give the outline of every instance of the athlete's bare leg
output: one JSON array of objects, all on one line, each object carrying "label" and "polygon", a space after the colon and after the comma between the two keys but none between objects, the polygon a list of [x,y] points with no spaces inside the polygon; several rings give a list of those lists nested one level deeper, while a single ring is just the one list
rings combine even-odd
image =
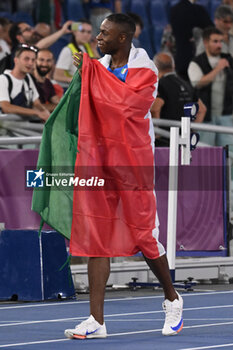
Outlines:
[{"label": "athlete's bare leg", "polygon": [[170,273],[167,259],[166,254],[165,254],[160,257],[156,259],[149,259],[144,256],[145,260],[152,271],[159,281],[162,286],[164,291],[165,299],[172,301],[178,298],[177,294],[173,286]]},{"label": "athlete's bare leg", "polygon": [[103,257],[89,257],[88,268],[89,289],[90,293],[90,313],[95,319],[97,321],[102,325],[104,321],[104,303],[105,289],[110,272],[110,259]]}]

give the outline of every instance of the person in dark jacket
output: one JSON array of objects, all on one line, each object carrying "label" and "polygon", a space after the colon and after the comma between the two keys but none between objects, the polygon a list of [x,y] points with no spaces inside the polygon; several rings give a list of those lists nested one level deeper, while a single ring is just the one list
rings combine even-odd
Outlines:
[{"label": "person in dark jacket", "polygon": [[[233,120],[232,116],[233,108],[233,57],[229,54],[221,53],[223,34],[216,27],[208,27],[203,32],[203,39],[205,48],[205,52],[195,57],[190,63],[188,70],[188,74],[192,85],[196,88],[198,95],[206,106],[207,110],[205,121],[211,124],[224,126],[233,127]],[[203,141],[211,145],[225,146],[227,144],[233,144],[233,135],[218,134],[212,133],[204,133],[203,137]]]}]

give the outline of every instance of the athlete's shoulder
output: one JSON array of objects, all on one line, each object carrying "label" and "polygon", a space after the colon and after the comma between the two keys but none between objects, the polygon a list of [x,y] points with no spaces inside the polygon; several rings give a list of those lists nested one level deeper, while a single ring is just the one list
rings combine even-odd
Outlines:
[{"label": "athlete's shoulder", "polygon": [[154,63],[150,58],[148,55],[148,54],[145,49],[141,48],[135,48],[132,44],[132,48],[131,48],[129,57],[128,66],[130,68],[148,68],[155,72],[156,76],[158,73],[158,72],[157,68]]}]

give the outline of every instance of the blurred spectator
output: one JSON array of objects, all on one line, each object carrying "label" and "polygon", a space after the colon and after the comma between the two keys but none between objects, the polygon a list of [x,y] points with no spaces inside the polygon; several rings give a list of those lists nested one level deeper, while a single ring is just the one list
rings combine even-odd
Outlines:
[{"label": "blurred spectator", "polygon": [[233,0],[222,0],[222,4],[227,5],[231,5],[229,6],[233,7]]},{"label": "blurred spectator", "polygon": [[183,77],[184,79],[188,79],[187,74],[187,69],[190,62],[195,53],[195,45],[193,37],[193,29],[197,27],[203,29],[206,27],[213,25],[213,24],[206,10],[203,6],[195,4],[195,0],[180,0],[179,3],[172,7],[171,8],[170,20],[173,32],[176,42],[176,53],[175,57],[176,69],[179,75]]},{"label": "blurred spectator", "polygon": [[[208,27],[203,32],[203,39],[205,48],[205,52],[195,57],[191,62],[188,69],[188,73],[191,83],[197,90],[199,96],[207,107],[205,122],[216,125],[228,126],[233,127],[233,120],[232,116],[233,108],[233,57],[229,54],[221,53],[223,35],[220,30],[214,27]],[[203,142],[213,146],[215,145],[222,146],[233,143],[233,136],[231,135],[210,133],[206,132],[207,133],[200,133]]]},{"label": "blurred spectator", "polygon": [[170,53],[174,58],[176,51],[176,44],[175,39],[172,32],[172,28],[170,24],[167,24],[164,29],[161,41],[161,51],[163,52]]},{"label": "blurred spectator", "polygon": [[53,67],[54,61],[53,53],[48,49],[42,49],[38,51],[36,60],[36,64],[33,75],[35,79],[35,84],[37,88],[39,95],[40,101],[51,113],[59,102],[60,98],[56,94],[56,92],[52,83],[47,77],[48,73],[50,73]]},{"label": "blurred spectator", "polygon": [[11,113],[29,117],[36,116],[43,120],[47,120],[49,116],[49,113],[41,103],[39,99],[39,95],[35,85],[29,73],[31,73],[34,68],[37,50],[35,47],[25,44],[21,44],[15,54],[14,62],[15,64],[12,71],[7,71],[3,74],[0,75],[0,105],[3,113]]},{"label": "blurred spectator", "polygon": [[70,83],[75,72],[77,68],[74,66],[72,57],[74,53],[79,51],[88,53],[90,57],[99,57],[98,53],[96,49],[96,42],[91,42],[92,34],[92,27],[91,22],[85,19],[81,19],[78,23],[80,23],[78,30],[74,30],[72,33],[72,38],[71,42],[67,46],[63,48],[58,58],[54,74],[54,79],[59,82],[66,83]]},{"label": "blurred spectator", "polygon": [[11,24],[9,20],[5,18],[1,17],[0,18],[0,60],[5,56],[11,52],[9,44],[10,43],[9,39],[8,30]]},{"label": "blurred spectator", "polygon": [[142,20],[140,16],[136,14],[131,12],[127,12],[126,14],[132,18],[136,26],[136,30],[132,41],[135,47],[141,47],[141,46],[140,42],[139,37],[143,29],[144,25]]},{"label": "blurred spectator", "polygon": [[[232,55],[233,57],[233,36],[230,32],[233,22],[233,10],[230,6],[226,5],[221,5],[216,9],[215,14],[215,18],[214,20],[216,28],[220,30],[221,31],[223,35],[222,50],[223,53],[228,53]],[[204,53],[205,49],[203,41],[203,39],[202,38],[197,46],[196,54]]]},{"label": "blurred spectator", "polygon": [[14,64],[14,57],[18,44],[25,43],[29,45],[36,45],[39,49],[43,48],[47,48],[53,44],[55,42],[62,36],[66,34],[71,33],[70,26],[72,22],[73,21],[68,21],[66,22],[65,22],[62,28],[56,32],[48,36],[47,36],[35,43],[34,37],[34,30],[31,26],[24,22],[17,22],[12,25],[10,29],[9,33],[12,43],[11,57],[11,61],[10,66],[5,67],[11,70]]},{"label": "blurred spectator", "polygon": [[[52,69],[47,73],[46,78],[48,78],[51,82],[52,83],[55,90],[56,95],[61,99],[61,98],[64,94],[64,90],[62,86],[55,80],[54,79],[55,63],[55,57],[53,60]],[[54,55],[53,56],[54,58]]]},{"label": "blurred spectator", "polygon": [[[154,57],[154,62],[158,69],[159,73],[158,95],[152,105],[151,109],[152,117],[170,120],[181,120],[181,118],[184,114],[184,104],[198,101],[199,109],[195,122],[202,122],[205,116],[206,108],[200,99],[198,99],[195,91],[189,83],[178,76],[175,71],[175,66],[173,57],[168,53],[160,53]],[[156,146],[169,146],[169,139],[162,137],[156,137]]]},{"label": "blurred spectator", "polygon": [[33,32],[33,28],[28,24],[25,22],[14,22],[12,26],[9,32],[9,33],[12,43],[13,48],[16,48],[20,43],[31,44],[31,40]]},{"label": "blurred spectator", "polygon": [[37,42],[33,42],[35,41],[33,37],[34,33],[34,28],[31,27],[31,26],[24,22],[18,22],[14,23],[10,30],[10,35],[12,42],[12,46],[17,46],[19,43],[34,44],[40,49],[43,48],[47,48],[50,46],[59,39],[63,35],[71,33],[70,26],[72,23],[72,21],[69,21],[65,22],[62,28],[56,32],[48,36],[44,37]]},{"label": "blurred spectator", "polygon": [[[233,0],[222,0],[222,4],[231,6],[232,10],[233,8]],[[232,36],[233,34],[233,26],[232,24],[230,31],[229,32]]]},{"label": "blurred spectator", "polygon": [[49,36],[51,33],[51,27],[50,25],[46,23],[40,22],[39,24],[38,22],[34,28],[34,29],[32,37],[32,44],[36,44],[38,42],[42,39]]},{"label": "blurred spectator", "polygon": [[84,4],[89,4],[90,14],[90,20],[92,24],[93,28],[93,35],[96,36],[98,35],[100,26],[104,19],[113,12],[121,13],[122,11],[121,0],[83,0]]}]

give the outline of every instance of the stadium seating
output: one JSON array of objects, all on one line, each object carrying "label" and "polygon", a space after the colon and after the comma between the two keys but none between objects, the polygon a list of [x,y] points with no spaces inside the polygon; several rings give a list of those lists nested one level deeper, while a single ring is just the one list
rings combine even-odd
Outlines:
[{"label": "stadium seating", "polygon": [[210,1],[208,0],[197,0],[196,3],[197,4],[204,6],[209,13],[210,5]]},{"label": "stadium seating", "polygon": [[13,14],[11,19],[16,22],[26,22],[28,24],[33,27],[34,26],[34,22],[32,16],[29,14],[25,12],[16,12]]},{"label": "stadium seating", "polygon": [[154,25],[161,25],[165,26],[168,22],[168,18],[167,14],[166,3],[162,2],[159,0],[151,0],[149,4],[149,12],[151,23]]},{"label": "stadium seating", "polygon": [[156,53],[160,51],[161,47],[161,41],[163,33],[165,27],[168,23],[168,11],[167,4],[166,2],[162,2],[159,0],[150,0],[149,7],[149,18],[151,25],[151,37],[153,45],[154,53]]},{"label": "stadium seating", "polygon": [[143,30],[140,36],[140,42],[142,46],[147,52],[150,58],[153,58],[155,51],[155,49],[153,45],[151,33],[152,31],[152,27],[149,25],[145,26],[144,26]]},{"label": "stadium seating", "polygon": [[161,49],[161,42],[163,34],[164,29],[164,25],[160,25],[158,24],[154,26],[153,25],[152,37],[152,41],[154,49],[155,50],[154,53],[158,53]]},{"label": "stadium seating", "polygon": [[0,12],[0,17],[6,18],[10,20],[13,20],[13,14],[12,14],[9,12]]},{"label": "stadium seating", "polygon": [[149,25],[148,11],[148,7],[149,1],[147,0],[143,1],[139,0],[131,0],[130,7],[130,11],[139,15],[142,19],[146,27],[147,26]]},{"label": "stadium seating", "polygon": [[220,6],[222,2],[220,1],[222,0],[211,0],[210,3],[210,11],[209,9],[210,16],[213,21],[214,18],[214,14],[218,6]]},{"label": "stadium seating", "polygon": [[64,2],[64,6],[66,6],[66,14],[68,19],[70,20],[77,21],[82,18],[85,18],[85,16],[81,0],[68,0]]},{"label": "stadium seating", "polygon": [[122,12],[125,13],[130,11],[131,5],[131,0],[124,0],[122,3]]},{"label": "stadium seating", "polygon": [[180,0],[169,0],[170,6],[173,6],[177,4]]}]

